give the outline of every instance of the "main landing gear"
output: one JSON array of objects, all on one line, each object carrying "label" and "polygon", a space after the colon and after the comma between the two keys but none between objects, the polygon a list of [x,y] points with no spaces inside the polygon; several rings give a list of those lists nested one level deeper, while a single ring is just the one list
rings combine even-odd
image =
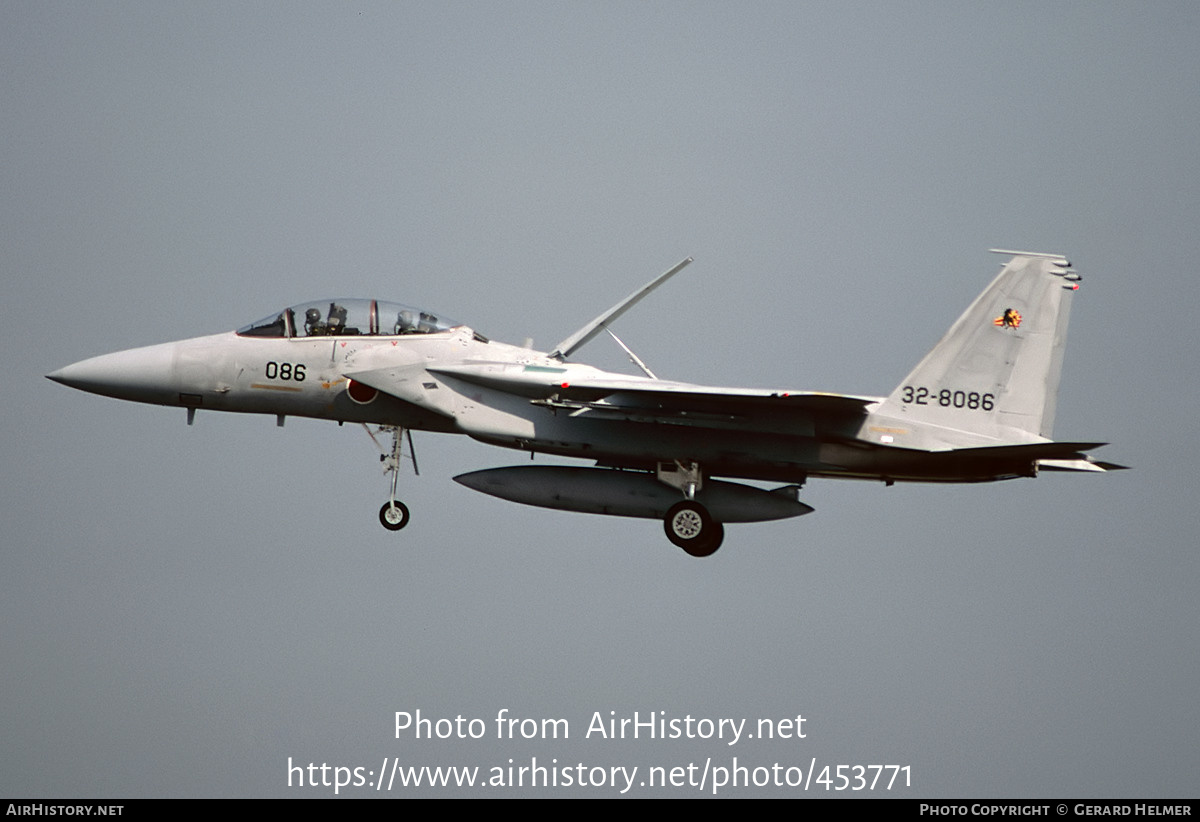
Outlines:
[{"label": "main landing gear", "polygon": [[410,512],[406,505],[396,498],[398,475],[402,459],[402,440],[407,437],[410,456],[412,460],[415,474],[420,475],[412,442],[410,430],[399,426],[381,426],[379,432],[390,432],[392,436],[391,451],[385,451],[369,428],[363,427],[381,451],[380,460],[383,464],[385,472],[390,475],[390,491],[389,500],[380,508],[379,519],[383,527],[391,531],[398,531],[404,528],[410,520]]},{"label": "main landing gear", "polygon": [[693,557],[705,557],[715,553],[723,541],[724,531],[722,524],[713,520],[705,507],[693,501],[685,500],[678,502],[669,509],[664,519],[664,529],[669,540]]},{"label": "main landing gear", "polygon": [[663,463],[659,464],[657,473],[659,481],[682,490],[685,498],[671,506],[664,517],[664,531],[671,542],[693,557],[706,557],[715,553],[722,543],[724,536],[723,524],[713,520],[706,507],[694,500],[703,482],[698,464],[694,462],[686,463],[676,461],[673,466]]}]

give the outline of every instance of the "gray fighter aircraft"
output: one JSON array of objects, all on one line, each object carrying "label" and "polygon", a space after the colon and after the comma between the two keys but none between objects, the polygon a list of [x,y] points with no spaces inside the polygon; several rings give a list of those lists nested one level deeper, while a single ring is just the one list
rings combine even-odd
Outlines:
[{"label": "gray fighter aircraft", "polygon": [[[1042,470],[1100,472],[1122,468],[1086,455],[1104,443],[1050,440],[1070,304],[1082,278],[1062,255],[995,250],[1012,258],[930,352],[886,398],[795,390],[712,387],[659,379],[613,334],[644,376],[616,373],[569,361],[572,354],[659,286],[692,261],[683,260],[545,352],[496,342],[463,325],[419,308],[369,299],[335,299],[295,305],[231,332],[112,353],[72,364],[47,376],[56,382],[109,397],[185,408],[189,425],[199,409],[275,415],[280,426],[289,415],[353,422],[392,436],[381,457],[390,480],[390,494],[379,515],[384,528],[399,530],[407,524],[410,512],[395,496],[405,440],[416,471],[411,430],[457,433],[500,447],[590,460],[594,466],[528,465],[488,469],[454,477],[463,485],[504,499],[557,509],[662,520],[668,539],[694,556],[710,556],[723,541],[723,524],[782,519],[812,512],[797,491],[811,477],[934,482],[979,482],[1035,476]],[[770,490],[714,477],[785,483]]]}]

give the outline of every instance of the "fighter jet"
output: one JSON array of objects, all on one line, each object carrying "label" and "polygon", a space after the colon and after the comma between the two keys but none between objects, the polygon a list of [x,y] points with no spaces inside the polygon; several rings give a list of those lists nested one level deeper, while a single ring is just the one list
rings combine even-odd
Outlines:
[{"label": "fighter jet", "polygon": [[[716,387],[659,379],[609,328],[615,320],[691,262],[684,259],[545,352],[493,341],[467,326],[425,309],[371,299],[329,299],[293,305],[234,331],[129,350],[83,360],[47,375],[53,381],[104,396],[185,408],[189,426],[199,409],[275,415],[280,426],[289,415],[363,424],[370,435],[391,435],[390,448],[380,446],[391,493],[378,514],[383,527],[397,532],[409,522],[409,510],[396,496],[405,443],[415,471],[412,430],[463,434],[493,446],[589,461],[588,466],[526,464],[471,472],[453,478],[469,488],[512,501],[562,510],[660,519],[669,540],[693,556],[710,556],[722,544],[725,524],[782,519],[812,512],[797,494],[809,478],[824,477],[899,482],[982,482],[1035,476],[1041,471],[1103,472],[1125,467],[1095,460],[1086,453],[1105,443],[1051,441],[1069,309],[1082,277],[1062,255],[992,249],[1011,258],[938,343],[886,397],[795,390]],[[569,359],[580,347],[607,331],[643,373],[635,375],[604,371]],[[729,479],[782,484],[766,489]]]}]

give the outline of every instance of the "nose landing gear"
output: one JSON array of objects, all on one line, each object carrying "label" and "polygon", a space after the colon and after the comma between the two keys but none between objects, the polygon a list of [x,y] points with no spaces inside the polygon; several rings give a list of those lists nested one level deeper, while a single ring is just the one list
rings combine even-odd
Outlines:
[{"label": "nose landing gear", "polygon": [[414,468],[414,474],[419,476],[419,470],[412,442],[411,431],[401,426],[380,426],[378,432],[391,432],[392,440],[390,451],[385,451],[372,431],[364,425],[364,429],[380,449],[380,460],[383,464],[385,472],[390,475],[390,490],[389,501],[382,506],[379,513],[379,520],[383,527],[391,531],[399,531],[407,525],[410,519],[410,512],[406,505],[396,498],[398,476],[402,458],[402,440],[407,437],[410,458]]}]

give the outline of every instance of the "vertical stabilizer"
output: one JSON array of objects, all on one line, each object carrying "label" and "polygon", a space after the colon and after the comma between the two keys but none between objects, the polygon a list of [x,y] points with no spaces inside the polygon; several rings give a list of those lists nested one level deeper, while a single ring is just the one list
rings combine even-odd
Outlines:
[{"label": "vertical stabilizer", "polygon": [[966,444],[963,437],[950,435],[951,431],[967,435],[965,439],[993,439],[1018,442],[1049,438],[1053,424],[1071,300],[1081,278],[1062,255],[992,250],[1013,255],[1002,271],[877,410],[878,415],[919,427],[932,426],[946,430],[946,437],[924,430],[925,448],[937,443]]}]

